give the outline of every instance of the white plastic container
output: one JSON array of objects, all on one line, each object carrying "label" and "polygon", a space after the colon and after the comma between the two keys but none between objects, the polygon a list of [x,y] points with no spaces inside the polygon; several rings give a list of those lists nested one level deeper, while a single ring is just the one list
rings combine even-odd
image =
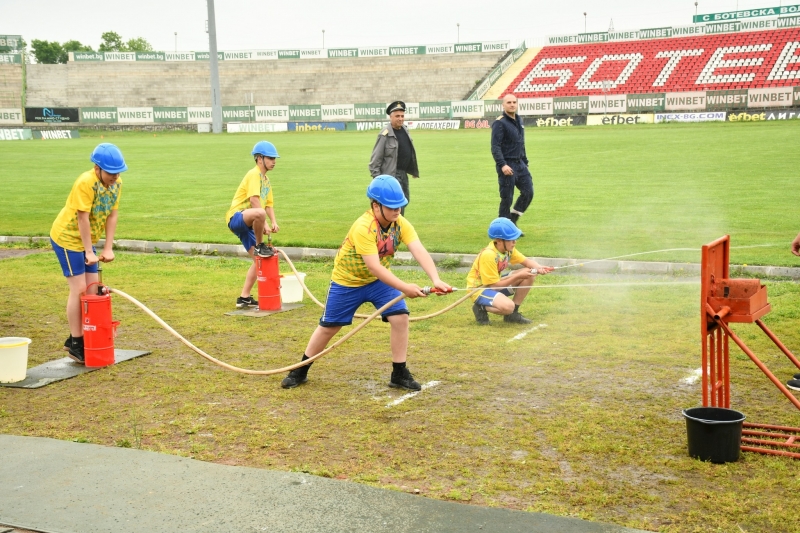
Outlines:
[{"label": "white plastic container", "polygon": [[28,358],[28,346],[31,342],[29,338],[15,337],[4,337],[0,339],[0,382],[5,383],[13,383],[22,381],[26,378],[26,374]]},{"label": "white plastic container", "polygon": [[304,273],[297,273],[300,277],[300,281],[294,273],[289,274],[281,274],[281,285],[280,289],[281,299],[282,303],[293,303],[302,302],[304,294],[302,286],[300,282],[304,281],[306,274]]}]

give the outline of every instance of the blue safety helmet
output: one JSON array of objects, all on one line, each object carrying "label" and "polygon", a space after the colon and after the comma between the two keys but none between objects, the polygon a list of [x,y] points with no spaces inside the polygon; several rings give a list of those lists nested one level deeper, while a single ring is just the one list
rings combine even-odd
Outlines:
[{"label": "blue safety helmet", "polygon": [[522,235],[522,231],[514,225],[514,223],[508,218],[501,217],[495,219],[490,223],[488,231],[488,236],[493,239],[514,240],[518,239]]},{"label": "blue safety helmet", "polygon": [[267,141],[258,141],[255,145],[251,153],[252,156],[260,155],[268,157],[276,158],[280,157],[277,152],[275,146],[271,143]]},{"label": "blue safety helmet", "polygon": [[367,197],[378,202],[380,204],[393,209],[406,206],[408,202],[397,179],[389,175],[379,175],[372,180],[367,190]]},{"label": "blue safety helmet", "polygon": [[103,170],[110,174],[118,174],[127,170],[128,168],[125,162],[122,154],[118,147],[110,143],[100,143],[93,151],[91,155],[90,160],[97,165]]}]

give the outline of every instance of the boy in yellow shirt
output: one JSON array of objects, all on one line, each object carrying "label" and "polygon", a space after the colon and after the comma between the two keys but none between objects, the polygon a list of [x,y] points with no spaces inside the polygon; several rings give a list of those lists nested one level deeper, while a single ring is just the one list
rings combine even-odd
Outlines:
[{"label": "boy in yellow shirt", "polygon": [[[263,241],[263,235],[280,231],[274,213],[272,187],[267,173],[273,169],[279,156],[274,145],[266,141],[259,141],[254,147],[251,153],[257,165],[247,173],[239,185],[226,216],[226,221],[229,228],[239,239],[253,261],[248,270],[242,291],[236,302],[237,308],[258,307],[258,301],[250,295],[257,276],[256,256],[270,257],[273,253]],[[265,223],[268,216],[271,223]]]},{"label": "boy in yellow shirt", "polygon": [[[98,262],[110,262],[114,260],[113,241],[117,223],[122,181],[119,175],[127,169],[122,153],[114,144],[102,143],[95,148],[90,158],[94,164],[94,168],[81,174],[73,185],[65,206],[61,211],[52,225],[50,235],[51,243],[69,285],[69,294],[66,310],[70,331],[70,335],[64,346],[73,360],[84,364],[84,349],[80,297],[85,293],[87,286],[98,281]],[[105,243],[102,253],[98,257],[94,246],[105,232]]]},{"label": "boy in yellow shirt", "polygon": [[[440,280],[433,260],[420,241],[414,228],[399,212],[408,203],[398,182],[393,176],[381,175],[373,179],[367,190],[370,207],[351,227],[336,256],[324,312],[315,331],[310,338],[302,360],[321,352],[341,327],[352,323],[352,319],[359,306],[369,301],[378,309],[401,294],[409,298],[426,297],[417,284],[403,282],[389,270],[390,260],[400,243],[404,243],[430,279],[434,287],[444,290],[450,289],[449,285]],[[421,387],[406,366],[409,330],[408,309],[404,299],[383,312],[381,319],[391,325],[390,339],[393,369],[388,386],[418,391]],[[310,364],[291,371],[281,384],[282,388],[292,388],[306,382]]]},{"label": "boy in yellow shirt", "polygon": [[[502,217],[494,220],[490,223],[488,234],[492,240],[486,248],[479,253],[468,275],[467,284],[468,289],[484,286],[488,287],[473,295],[473,312],[479,325],[489,325],[488,313],[504,315],[504,322],[526,324],[533,322],[519,313],[519,308],[529,292],[537,274],[545,274],[553,271],[553,267],[543,266],[531,258],[527,258],[515,248],[516,242],[522,233],[511,220]],[[508,266],[519,264],[525,267],[505,276],[501,274]]]}]

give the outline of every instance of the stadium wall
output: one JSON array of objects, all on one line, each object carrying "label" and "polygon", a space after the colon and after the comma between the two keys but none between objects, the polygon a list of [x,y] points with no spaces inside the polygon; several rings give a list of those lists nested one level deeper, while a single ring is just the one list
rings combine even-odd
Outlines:
[{"label": "stadium wall", "polygon": [[[256,103],[264,106],[285,105],[336,104],[342,102],[377,102],[401,99],[407,101],[458,100],[497,62],[504,52],[404,56],[344,59],[315,59],[268,61],[224,61],[219,64],[222,101],[223,106],[238,106]],[[106,62],[72,62],[61,65],[28,65],[27,100],[29,106],[94,107],[203,107],[211,105],[208,62]]]}]

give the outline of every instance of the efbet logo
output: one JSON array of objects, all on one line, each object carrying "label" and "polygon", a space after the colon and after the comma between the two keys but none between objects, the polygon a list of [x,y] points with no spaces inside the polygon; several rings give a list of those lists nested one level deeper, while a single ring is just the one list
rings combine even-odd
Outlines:
[{"label": "efbet logo", "polygon": [[573,119],[571,116],[570,118],[558,119],[554,117],[550,117],[545,119],[541,118],[536,120],[536,127],[558,127],[573,126]]},{"label": "efbet logo", "polygon": [[43,117],[45,121],[50,122],[60,122],[62,115],[55,113],[52,109],[48,108],[43,108]]},{"label": "efbet logo", "polygon": [[743,112],[738,114],[734,113],[728,113],[728,121],[732,122],[761,121],[766,120],[766,113],[753,113]]}]

